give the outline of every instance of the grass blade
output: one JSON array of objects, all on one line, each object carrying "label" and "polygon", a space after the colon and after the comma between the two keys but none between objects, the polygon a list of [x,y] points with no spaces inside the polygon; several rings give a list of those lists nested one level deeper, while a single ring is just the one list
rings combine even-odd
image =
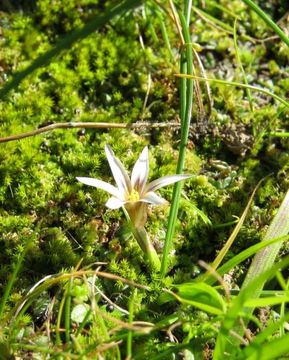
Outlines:
[{"label": "grass blade", "polygon": [[[180,114],[181,116],[181,140],[177,168],[176,173],[179,174],[183,172],[185,160],[185,152],[189,133],[189,129],[191,117],[193,98],[193,80],[181,82],[180,94],[181,102]],[[172,244],[175,228],[181,193],[182,185],[181,183],[177,183],[174,187],[172,202],[169,216],[168,225],[165,242],[161,266],[161,277],[163,278],[167,272],[168,266],[168,259]],[[181,13],[179,13],[184,38],[186,45],[186,65],[182,63],[184,56],[181,60],[181,70],[185,69],[187,74],[192,74],[193,69],[192,48],[189,31],[189,28],[186,24],[185,16]]]},{"label": "grass blade", "polygon": [[[288,360],[289,346],[289,334],[287,334],[279,338],[273,340],[273,341],[263,344],[259,347],[255,349],[254,353],[250,356],[249,357],[245,357],[244,359],[249,360],[258,360],[260,359],[265,360],[269,360],[280,359],[280,356],[285,355]],[[285,359],[284,357],[281,358]]]},{"label": "grass blade", "polygon": [[[134,313],[134,305],[135,297],[137,293],[137,289],[133,289],[129,303],[129,316],[128,323],[132,325]],[[133,332],[130,330],[129,329],[127,336],[127,354],[126,359],[132,359],[132,354],[133,354],[132,350],[133,340]]]},{"label": "grass blade", "polygon": [[[244,83],[248,86],[248,82],[247,78],[246,73],[242,64],[242,63],[239,52],[237,40],[237,19],[235,19],[234,26],[234,44],[237,62],[243,76]],[[255,111],[254,110],[253,104],[253,100],[250,89],[248,87],[244,90],[246,90],[246,94],[248,98],[251,112]]]},{"label": "grass blade", "polygon": [[[262,180],[261,180],[256,187],[251,195],[249,200],[243,213],[233,231],[229,238],[223,247],[218,254],[218,255],[211,265],[212,270],[216,270],[229,250],[237,236],[244,222],[249,210],[254,197],[257,190]],[[208,277],[210,275],[210,271],[207,271],[204,275],[200,277],[199,281],[205,281]]]},{"label": "grass blade", "polygon": [[[247,259],[256,253],[260,250],[277,242],[283,241],[281,242],[283,242],[289,239],[289,235],[267,240],[263,240],[263,241],[248,248],[237,255],[235,256],[224,264],[217,270],[218,274],[222,276],[223,275],[228,272],[239,264]],[[216,282],[216,279],[212,276],[208,278],[207,277],[206,283],[211,285]]]},{"label": "grass blade", "polygon": [[[277,255],[281,247],[283,242],[278,242],[261,250],[255,257],[250,267],[244,282],[241,288],[247,288],[254,279],[266,271],[271,268],[275,261]],[[265,235],[264,240],[267,240],[287,235],[289,231],[289,191],[288,191],[276,215],[270,225]],[[258,297],[260,294],[264,285],[264,282],[259,284],[259,286],[254,288],[251,294],[252,297]]]},{"label": "grass blade", "polygon": [[251,9],[257,13],[259,17],[263,19],[268,26],[276,33],[285,44],[289,47],[289,39],[286,35],[281,29],[257,4],[250,0],[243,0],[243,2],[247,4]]},{"label": "grass blade", "polygon": [[16,264],[14,264],[14,267],[11,275],[5,288],[5,290],[0,303],[0,319],[2,318],[5,308],[7,301],[9,297],[14,284],[17,279],[17,277],[21,268],[24,258],[30,246],[30,242],[28,242],[22,252],[18,257]]},{"label": "grass blade", "polygon": [[183,74],[176,74],[177,77],[182,77],[195,79],[203,81],[210,81],[219,84],[229,85],[244,88],[248,88],[255,91],[263,93],[269,96],[270,96],[284,105],[288,108],[289,106],[289,102],[285,100],[277,95],[263,88],[236,82],[218,79],[209,78],[205,78],[193,75]]},{"label": "grass blade", "polygon": [[228,359],[232,351],[237,347],[240,340],[241,336],[236,337],[232,335],[231,331],[234,330],[236,334],[240,335],[240,324],[236,322],[241,315],[246,316],[246,318],[250,318],[250,313],[244,305],[247,300],[251,298],[255,288],[259,287],[259,283],[263,283],[274,276],[279,270],[284,268],[289,265],[289,255],[287,257],[262,273],[257,277],[254,278],[246,288],[242,288],[239,294],[233,299],[220,328],[216,343],[213,359],[216,360],[220,360],[224,359],[225,354],[228,354]]}]

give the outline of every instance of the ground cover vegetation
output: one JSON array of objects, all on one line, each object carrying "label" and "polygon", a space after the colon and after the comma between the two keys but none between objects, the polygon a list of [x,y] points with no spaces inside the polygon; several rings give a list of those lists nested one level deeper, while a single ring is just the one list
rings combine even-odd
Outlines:
[{"label": "ground cover vegetation", "polygon": [[[289,20],[288,5],[286,0],[255,1],[245,0],[166,1],[152,0],[143,1],[59,0],[5,1],[0,4],[0,247],[0,359],[205,359],[286,359],[289,355],[287,304],[289,300],[288,284],[289,181],[288,76],[289,42],[286,32]],[[99,181],[118,185],[115,190]],[[126,178],[124,167],[132,176],[131,181]],[[107,203],[108,198],[107,191],[115,197]],[[165,177],[177,174],[172,181]],[[18,136],[32,131],[31,136]]]}]

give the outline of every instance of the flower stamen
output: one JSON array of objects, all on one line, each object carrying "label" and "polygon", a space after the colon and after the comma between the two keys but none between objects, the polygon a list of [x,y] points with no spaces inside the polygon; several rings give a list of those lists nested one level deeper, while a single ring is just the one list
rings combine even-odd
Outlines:
[{"label": "flower stamen", "polygon": [[131,202],[136,202],[140,200],[140,195],[138,191],[134,189],[133,188],[131,192],[127,194],[126,199],[126,201]]}]

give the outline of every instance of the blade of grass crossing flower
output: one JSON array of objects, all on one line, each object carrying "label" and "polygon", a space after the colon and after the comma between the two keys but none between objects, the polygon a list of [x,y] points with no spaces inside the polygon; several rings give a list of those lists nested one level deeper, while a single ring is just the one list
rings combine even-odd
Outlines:
[{"label": "blade of grass crossing flower", "polygon": [[8,94],[11,90],[16,89],[21,82],[25,78],[32,73],[37,69],[48,64],[51,60],[53,58],[58,55],[64,50],[69,48],[75,43],[85,38],[95,31],[103,26],[116,16],[125,13],[130,10],[141,5],[143,1],[139,0],[126,0],[115,6],[108,9],[104,14],[100,16],[96,16],[89,22],[81,28],[71,32],[61,39],[60,39],[56,45],[42,55],[41,55],[33,61],[33,63],[23,70],[18,72],[14,74],[12,79],[0,90],[0,98],[2,98]]},{"label": "blade of grass crossing flower", "polygon": [[247,4],[251,9],[257,13],[259,17],[263,19],[268,26],[276,33],[285,44],[289,47],[289,38],[274,21],[259,7],[256,3],[251,0],[243,0],[243,2]]},{"label": "blade of grass crossing flower", "polygon": [[136,228],[133,224],[127,211],[124,206],[122,208],[128,223],[130,226],[133,235],[142,249],[146,255],[152,267],[158,272],[160,271],[161,265],[158,254],[157,253],[153,245],[150,240],[148,235],[146,231],[143,227],[141,228]]},{"label": "blade of grass crossing flower", "polygon": [[[180,90],[181,104],[186,105],[181,107],[181,139],[176,173],[179,174],[183,172],[185,160],[185,152],[187,144],[192,109],[193,97],[193,81],[191,80],[186,82],[186,89],[183,84]],[[172,203],[169,216],[168,225],[165,242],[161,266],[161,277],[164,277],[167,272],[168,267],[169,253],[171,249],[175,228],[181,192],[182,187],[182,183],[176,183],[174,187]],[[192,54],[192,48],[189,31],[189,27],[186,24],[185,16],[181,13],[179,13],[180,20],[186,45],[186,73],[190,75],[192,72],[193,67]],[[185,88],[185,93],[183,93]]]},{"label": "blade of grass crossing flower", "polygon": [[132,232],[135,238],[140,246],[147,257],[154,270],[158,272],[160,271],[161,264],[157,253],[153,245],[150,240],[148,235],[146,231],[143,227],[141,228],[137,228],[133,226],[132,228]]}]

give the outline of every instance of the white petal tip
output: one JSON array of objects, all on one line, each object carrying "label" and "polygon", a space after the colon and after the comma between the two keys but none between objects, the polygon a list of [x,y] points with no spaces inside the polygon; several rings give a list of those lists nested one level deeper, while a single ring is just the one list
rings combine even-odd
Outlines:
[{"label": "white petal tip", "polygon": [[146,202],[153,205],[163,205],[167,203],[167,201],[166,200],[155,193],[153,192],[148,192],[141,201]]},{"label": "white petal tip", "polygon": [[110,155],[114,155],[114,153],[110,146],[107,144],[105,144],[105,150],[106,154],[109,153]]},{"label": "white petal tip", "polygon": [[86,183],[86,179],[88,178],[84,177],[76,177],[76,179],[80,182],[85,184]]},{"label": "white petal tip", "polygon": [[112,210],[118,209],[122,206],[124,205],[124,201],[121,200],[115,197],[112,197],[106,202],[105,206]]}]

